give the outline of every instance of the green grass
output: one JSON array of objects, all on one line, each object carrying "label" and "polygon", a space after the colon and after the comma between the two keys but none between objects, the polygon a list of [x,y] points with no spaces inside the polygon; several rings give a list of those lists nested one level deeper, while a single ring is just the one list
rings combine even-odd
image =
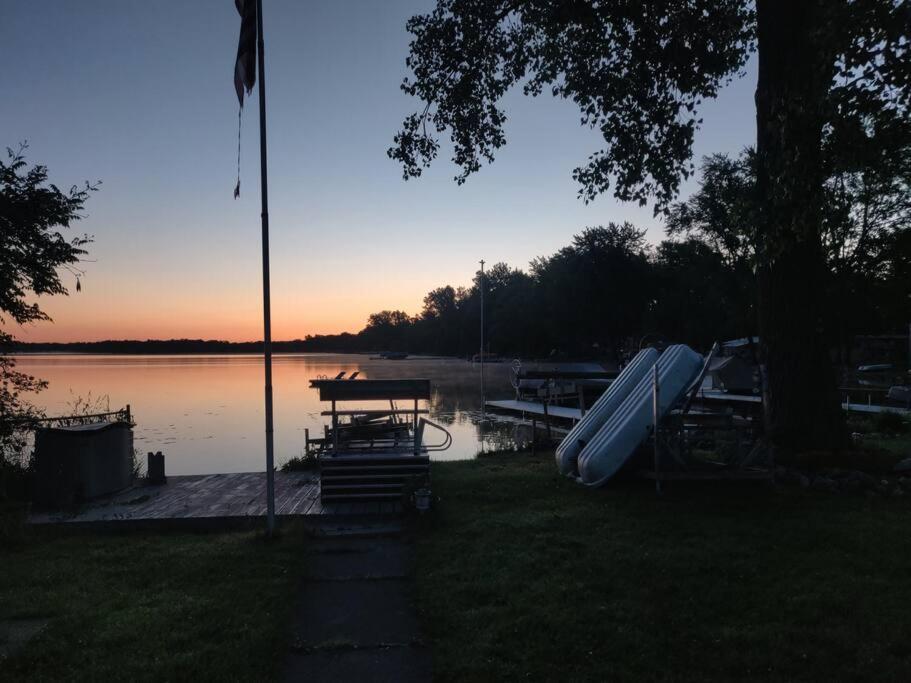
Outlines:
[{"label": "green grass", "polygon": [[625,482],[595,492],[559,476],[550,456],[506,455],[471,462],[434,464],[435,512],[419,524],[417,580],[419,607],[434,653],[434,667],[439,680],[664,680],[671,681],[788,680],[911,680],[911,500],[824,494],[792,488],[774,490],[763,485],[675,485],[659,500],[650,484]]},{"label": "green grass", "polygon": [[861,460],[865,450],[872,460],[879,460],[889,466],[885,469],[891,469],[891,465],[904,458],[911,457],[911,423],[907,418],[901,419],[895,413],[870,416],[864,416],[852,414],[848,419],[848,430],[853,433],[862,434],[859,449]]},{"label": "green grass", "polygon": [[0,619],[47,618],[49,625],[20,652],[0,663],[0,680],[268,680],[280,666],[289,627],[288,620],[301,573],[304,546],[303,535],[290,528],[272,543],[255,533],[193,534],[159,534],[145,533],[60,535],[53,533],[34,534],[12,548],[0,549]]}]

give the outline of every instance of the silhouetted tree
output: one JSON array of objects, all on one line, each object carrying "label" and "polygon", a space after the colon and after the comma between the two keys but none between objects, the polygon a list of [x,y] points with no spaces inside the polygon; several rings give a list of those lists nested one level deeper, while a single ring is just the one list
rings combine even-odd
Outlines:
[{"label": "silhouetted tree", "polygon": [[[823,183],[826,200],[822,213],[822,237],[823,255],[828,271],[826,277],[827,296],[822,304],[831,338],[829,347],[841,347],[843,361],[847,363],[854,336],[863,332],[903,329],[908,317],[900,302],[907,304],[907,290],[897,291],[892,271],[885,266],[895,261],[894,249],[900,249],[901,241],[896,234],[911,228],[911,144],[891,136],[874,140],[863,135],[863,144],[858,139],[856,152],[848,152],[843,145],[827,143],[825,166],[833,174]],[[666,218],[668,235],[694,235],[716,247],[734,269],[745,272],[756,267],[757,251],[755,154],[747,149],[737,160],[719,153],[702,159],[700,187],[688,200],[671,205]],[[745,277],[737,280],[748,287],[752,279]],[[751,308],[749,300],[744,300],[744,305]],[[752,320],[745,327],[753,329]]]},{"label": "silhouetted tree", "polygon": [[603,3],[542,0],[439,0],[431,13],[412,17],[406,26],[413,35],[407,64],[415,77],[404,81],[402,90],[424,101],[424,109],[408,117],[388,154],[402,163],[405,177],[417,176],[438,154],[437,134],[449,131],[461,183],[504,144],[505,113],[497,104],[510,88],[522,82],[526,94],[537,95],[546,89],[579,105],[583,123],[600,130],[606,146],[573,172],[588,200],[614,185],[614,195],[622,200],[655,201],[657,211],[667,207],[690,168],[691,147],[700,104],[742,68],[750,49],[758,49],[756,174],[759,295],[759,316],[767,375],[765,403],[767,432],[773,441],[793,449],[841,445],[843,423],[821,317],[827,277],[822,241],[825,172],[822,161],[822,134],[833,118],[844,119],[848,112],[907,112],[911,90],[908,44],[911,7],[893,0],[811,0],[792,2],[746,0]]},{"label": "silhouetted tree", "polygon": [[460,314],[456,291],[453,287],[449,285],[432,290],[424,298],[424,306],[419,323],[424,331],[421,336],[425,343],[424,348],[433,348],[436,353],[449,354],[455,354],[459,352],[459,340]]},{"label": "silhouetted tree", "polygon": [[746,150],[736,159],[724,154],[716,154],[704,157],[701,162],[699,188],[686,200],[672,204],[665,215],[667,234],[673,237],[695,236],[710,245],[732,266],[755,267],[757,236],[755,156],[751,150]]},{"label": "silhouetted tree", "polygon": [[495,353],[525,356],[542,354],[543,350],[539,342],[542,328],[550,324],[543,314],[539,299],[539,290],[533,277],[517,268],[511,268],[504,263],[497,263],[489,270],[488,281],[489,293],[486,297],[487,315],[487,336],[490,350]]},{"label": "silhouetted tree", "polygon": [[530,268],[539,288],[542,313],[548,322],[550,337],[555,348],[576,353],[592,349],[595,344],[618,353],[626,338],[641,333],[644,314],[652,295],[651,273],[645,246],[644,233],[629,223],[611,225],[588,228],[574,238],[571,244],[550,257],[536,259]]},{"label": "silhouetted tree", "polygon": [[370,348],[378,350],[407,351],[415,321],[405,312],[398,310],[385,310],[370,315],[366,326],[361,334]]},{"label": "silhouetted tree", "polygon": [[[81,212],[90,193],[96,186],[73,187],[66,193],[47,183],[47,168],[39,165],[28,168],[24,156],[26,146],[22,145],[17,152],[7,148],[7,161],[0,160],[0,453],[0,468],[10,464],[21,464],[25,442],[23,427],[40,413],[22,395],[42,391],[47,382],[15,370],[15,360],[6,354],[15,341],[7,325],[11,322],[18,324],[51,320],[31,297],[69,293],[60,276],[60,269],[67,270],[78,278],[81,273],[76,267],[91,239],[85,235],[67,240],[60,231],[81,218]],[[0,495],[5,495],[5,487],[0,485]]]},{"label": "silhouetted tree", "polygon": [[755,331],[753,275],[746,262],[739,261],[731,263],[722,251],[703,240],[691,237],[680,241],[667,240],[658,245],[654,258],[655,296],[649,311],[647,329],[668,339],[687,343],[697,348],[708,349],[714,341],[747,335]]}]

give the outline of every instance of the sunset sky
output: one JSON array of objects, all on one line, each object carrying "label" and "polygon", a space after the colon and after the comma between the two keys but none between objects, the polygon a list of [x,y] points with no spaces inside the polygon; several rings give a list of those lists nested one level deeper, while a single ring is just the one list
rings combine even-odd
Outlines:
[{"label": "sunset sky", "polygon": [[[29,141],[28,160],[48,165],[52,181],[61,186],[101,179],[101,190],[89,199],[86,218],[75,229],[95,235],[81,293],[40,302],[56,321],[12,330],[21,340],[46,341],[193,337],[247,340],[262,339],[257,100],[249,100],[244,112],[241,198],[231,198],[236,177],[237,103],[232,81],[239,22],[232,0],[163,3],[144,0],[0,0],[0,40],[5,52],[0,113],[3,147]],[[588,206],[578,199],[571,171],[599,147],[599,135],[581,127],[574,105],[544,96],[534,100],[517,93],[508,99],[507,144],[494,163],[457,187],[445,147],[437,164],[419,180],[403,182],[399,166],[385,156],[398,125],[418,105],[399,91],[408,44],[405,19],[434,6],[429,0],[265,0],[274,339],[361,329],[369,312],[391,307],[417,313],[424,294],[434,286],[468,284],[481,259],[523,267],[535,256],[552,253],[587,225],[629,220],[648,230],[651,241],[662,239],[664,229],[649,207],[622,205],[606,195]],[[717,101],[705,105],[695,153],[736,152],[754,140],[755,63],[749,63],[746,76],[728,86]]]}]

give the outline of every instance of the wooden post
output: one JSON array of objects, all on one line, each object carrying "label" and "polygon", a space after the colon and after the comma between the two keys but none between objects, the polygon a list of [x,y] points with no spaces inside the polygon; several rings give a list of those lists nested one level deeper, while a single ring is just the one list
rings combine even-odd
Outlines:
[{"label": "wooden post", "polygon": [[546,387],[544,401],[543,405],[544,409],[544,413],[547,437],[549,443],[552,438],[550,420],[549,416],[548,407],[550,396],[550,387],[549,380],[546,380]]},{"label": "wooden post", "polygon": [[659,403],[659,381],[658,364],[653,365],[653,428],[654,450],[654,468],[656,489],[656,493],[660,496],[662,492],[659,468],[659,418],[660,414]]},{"label": "wooden post", "polygon": [[338,453],[339,436],[338,431],[338,418],[336,408],[336,401],[332,399],[331,404],[332,419],[333,439],[333,453],[336,454]]},{"label": "wooden post", "polygon": [[418,439],[418,400],[416,397],[414,400],[413,427],[414,445],[414,455],[417,456],[420,454],[420,445]]}]

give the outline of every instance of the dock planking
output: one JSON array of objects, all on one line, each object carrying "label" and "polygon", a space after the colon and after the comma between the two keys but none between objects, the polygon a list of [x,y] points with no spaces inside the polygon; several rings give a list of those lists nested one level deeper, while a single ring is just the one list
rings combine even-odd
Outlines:
[{"label": "dock planking", "polygon": [[[217,524],[219,520],[252,520],[266,516],[265,473],[237,473],[200,475],[170,476],[164,485],[140,484],[108,497],[88,502],[67,510],[34,512],[28,520],[33,524],[110,524],[135,522],[154,526],[154,522],[195,521]],[[279,517],[326,519],[333,517],[387,515],[401,513],[401,505],[394,503],[339,503],[323,504],[320,499],[319,473],[314,472],[275,472],[276,513]]]},{"label": "dock planking", "polygon": [[[536,402],[515,400],[491,400],[486,402],[485,405],[490,408],[539,416],[545,416],[544,404]],[[547,409],[547,414],[552,418],[557,418],[573,420],[580,420],[582,416],[582,410],[574,407],[558,405],[549,405]]]}]

